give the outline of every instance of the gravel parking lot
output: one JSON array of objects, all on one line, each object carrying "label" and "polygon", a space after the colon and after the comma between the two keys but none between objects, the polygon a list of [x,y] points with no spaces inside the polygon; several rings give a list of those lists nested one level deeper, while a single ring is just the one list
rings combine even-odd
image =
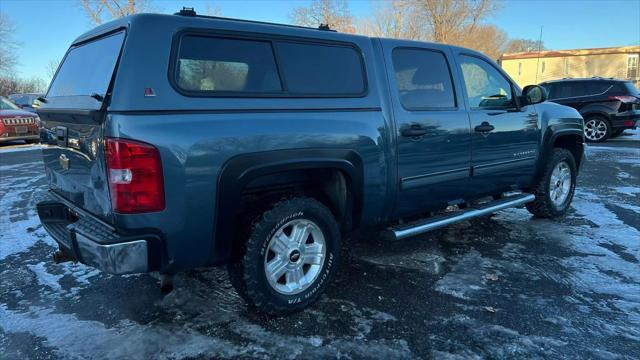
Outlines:
[{"label": "gravel parking lot", "polygon": [[177,276],[175,291],[164,297],[160,295],[157,278],[147,275],[115,277],[73,262],[55,266],[50,259],[55,244],[42,228],[35,213],[35,197],[46,188],[39,147],[0,145],[0,357],[10,359],[105,358],[109,359],[186,358],[311,358],[326,357],[363,358],[533,358],[640,358],[640,131],[628,133],[602,145],[590,145],[586,164],[580,177],[572,211],[563,219],[555,221],[533,219],[525,209],[504,210],[492,216],[468,221],[399,243],[384,243],[373,234],[365,233],[353,236],[336,280],[316,307],[286,318],[267,318],[247,310],[229,283],[225,269],[202,269]]}]

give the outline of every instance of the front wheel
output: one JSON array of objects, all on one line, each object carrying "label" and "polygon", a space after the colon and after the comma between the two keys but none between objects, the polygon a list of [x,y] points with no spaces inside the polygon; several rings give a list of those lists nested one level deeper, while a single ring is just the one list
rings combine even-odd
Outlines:
[{"label": "front wheel", "polygon": [[316,199],[300,197],[281,201],[254,219],[250,233],[245,243],[239,260],[229,265],[229,272],[232,283],[241,296],[260,311],[277,316],[294,312],[309,306],[319,298],[335,273],[340,249],[340,235],[338,225],[330,210]]},{"label": "front wheel", "polygon": [[607,120],[599,116],[595,116],[587,119],[584,125],[584,134],[587,141],[594,142],[603,142],[607,140],[611,135],[611,126]]},{"label": "front wheel", "polygon": [[535,201],[526,204],[526,208],[533,214],[538,217],[548,218],[560,216],[565,214],[569,207],[575,192],[576,179],[577,173],[575,160],[571,152],[565,149],[559,148],[555,148],[551,157],[547,163],[543,175],[534,191]]}]

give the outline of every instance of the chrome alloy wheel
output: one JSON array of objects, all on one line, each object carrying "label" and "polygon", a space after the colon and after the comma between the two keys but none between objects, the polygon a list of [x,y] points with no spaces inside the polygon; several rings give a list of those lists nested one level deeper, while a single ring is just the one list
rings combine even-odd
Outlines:
[{"label": "chrome alloy wheel", "polygon": [[607,132],[608,124],[604,120],[598,119],[591,119],[586,122],[584,126],[584,133],[586,138],[593,141],[598,141],[604,138]]},{"label": "chrome alloy wheel", "polygon": [[295,219],[281,226],[270,239],[265,253],[264,264],[265,273],[270,286],[279,293],[286,295],[296,295],[307,289],[316,279],[320,273],[324,263],[326,254],[325,238],[319,226],[310,220],[302,219]]},{"label": "chrome alloy wheel", "polygon": [[549,193],[552,203],[559,208],[565,203],[571,191],[572,181],[571,171],[568,164],[564,161],[562,161],[555,166],[551,174],[549,185]]}]

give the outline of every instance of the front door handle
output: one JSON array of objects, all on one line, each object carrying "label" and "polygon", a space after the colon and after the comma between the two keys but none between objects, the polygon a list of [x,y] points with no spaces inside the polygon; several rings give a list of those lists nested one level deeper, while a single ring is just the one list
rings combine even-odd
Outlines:
[{"label": "front door handle", "polygon": [[401,135],[407,137],[419,137],[424,135],[427,134],[427,130],[423,127],[422,126],[417,124],[414,124],[409,127],[401,130]]},{"label": "front door handle", "polygon": [[482,122],[481,125],[479,125],[474,128],[476,132],[486,133],[487,132],[493,131],[495,128],[494,126],[485,121],[486,122]]}]

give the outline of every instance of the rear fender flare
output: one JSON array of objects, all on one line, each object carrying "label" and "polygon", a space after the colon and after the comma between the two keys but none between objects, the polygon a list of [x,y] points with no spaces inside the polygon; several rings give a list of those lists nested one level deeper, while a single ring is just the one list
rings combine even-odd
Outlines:
[{"label": "rear fender flare", "polygon": [[239,208],[242,192],[251,181],[263,176],[293,170],[318,169],[337,169],[347,175],[353,199],[353,220],[356,225],[362,212],[363,180],[363,172],[361,156],[355,151],[346,149],[298,149],[294,150],[279,150],[239,155],[228,160],[223,166],[218,178],[218,182],[214,226],[214,239],[210,257],[212,265],[228,262],[232,252],[236,225],[236,216]]}]

